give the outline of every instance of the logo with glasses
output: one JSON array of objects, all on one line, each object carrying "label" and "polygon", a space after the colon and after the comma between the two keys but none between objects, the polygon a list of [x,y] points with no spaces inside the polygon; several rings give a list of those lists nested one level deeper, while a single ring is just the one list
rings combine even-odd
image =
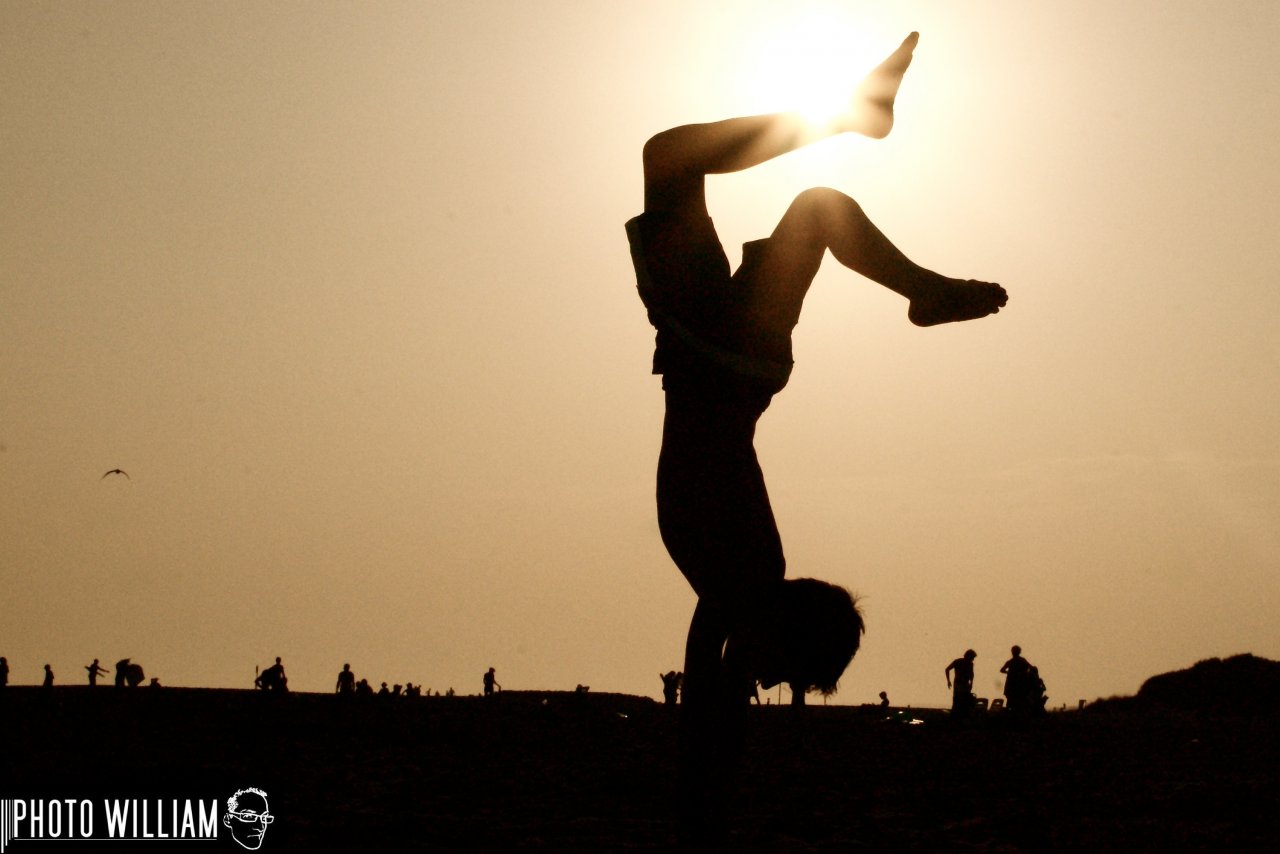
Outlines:
[{"label": "logo with glasses", "polygon": [[267,828],[274,820],[268,809],[267,794],[260,789],[251,787],[236,791],[227,801],[227,812],[223,818],[223,824],[229,829],[237,843],[246,849],[255,850],[261,847]]}]

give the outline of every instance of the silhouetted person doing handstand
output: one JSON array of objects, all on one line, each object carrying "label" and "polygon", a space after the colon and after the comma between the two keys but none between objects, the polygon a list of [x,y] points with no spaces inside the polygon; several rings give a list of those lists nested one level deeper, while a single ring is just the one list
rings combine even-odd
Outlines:
[{"label": "silhouetted person doing handstand", "polygon": [[863,623],[849,592],[813,578],[786,581],[784,553],[753,443],[756,422],[791,375],[792,330],[799,318],[804,297],[828,249],[842,265],[906,297],[910,321],[923,327],[993,315],[1007,301],[1004,289],[994,284],[948,278],[914,264],[877,229],[855,201],[831,188],[808,189],[795,198],[769,238],[744,244],[741,266],[733,273],[705,205],[705,176],[744,170],[827,136],[847,131],[881,139],[892,128],[894,100],[918,38],[913,32],[856,90],[846,113],[823,129],[811,129],[797,116],[777,114],[677,127],[653,136],[644,146],[644,213],[626,223],[638,288],[657,335],[652,371],[663,376],[666,407],[657,477],[657,510],[661,536],[669,554],[698,596],[687,639],[682,710],[689,818],[716,820],[721,783],[732,765],[748,685],[754,676],[767,688],[784,681],[800,692],[812,688],[831,693],[858,647]]}]

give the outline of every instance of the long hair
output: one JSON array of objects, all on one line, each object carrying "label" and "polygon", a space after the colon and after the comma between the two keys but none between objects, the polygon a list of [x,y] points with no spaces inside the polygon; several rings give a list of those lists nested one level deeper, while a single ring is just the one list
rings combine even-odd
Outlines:
[{"label": "long hair", "polygon": [[812,578],[801,578],[784,582],[777,603],[778,635],[790,682],[795,686],[815,689],[826,695],[834,694],[840,678],[858,650],[865,626],[854,596],[845,588]]}]

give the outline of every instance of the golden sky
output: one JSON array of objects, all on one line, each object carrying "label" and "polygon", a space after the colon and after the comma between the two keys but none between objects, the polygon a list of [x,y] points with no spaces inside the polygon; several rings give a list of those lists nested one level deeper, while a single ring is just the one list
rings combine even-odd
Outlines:
[{"label": "golden sky", "polygon": [[507,689],[591,688],[658,696],[658,672],[679,667],[693,595],[658,541],[652,492],[663,404],[622,226],[641,206],[639,149],[649,135],[670,125],[786,106],[761,70],[784,67],[798,18],[831,14],[829,30],[849,34],[851,80],[913,29],[923,34],[888,140],[837,139],[710,185],[712,212],[728,250],[768,233],[794,194],[816,183],[847,191],[913,260],[947,274],[1003,282],[1010,307],[985,322],[922,330],[908,324],[901,299],[826,261],[795,334],[796,374],[762,421],[757,442],[793,575],[826,577],[863,594],[869,633],[835,701],[946,705],[945,664],[973,646],[979,694],[998,695],[997,669],[1015,642],[1042,671],[1053,704],[1133,692],[1151,674],[1242,651],[1280,659],[1280,455],[1277,451],[1280,186],[1279,6],[1270,0],[1019,3],[449,2],[298,3],[10,2],[0,5],[0,646],[17,684],[38,682],[47,661],[63,683],[81,683],[85,664],[130,656],[168,685],[243,686],[278,654],[298,690],[330,690],[343,661],[366,678],[474,693],[491,665]]}]

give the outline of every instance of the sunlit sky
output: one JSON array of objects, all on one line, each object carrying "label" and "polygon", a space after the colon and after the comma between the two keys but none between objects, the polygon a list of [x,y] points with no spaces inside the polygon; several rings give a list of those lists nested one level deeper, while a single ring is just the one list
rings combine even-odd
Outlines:
[{"label": "sunlit sky", "polygon": [[[37,684],[47,661],[62,683],[83,683],[86,663],[131,657],[167,685],[242,687],[279,655],[296,690],[330,690],[343,661],[367,679],[476,693],[490,665],[505,688],[613,691],[660,696],[659,672],[679,668],[694,596],[658,540],[653,493],[663,397],[649,370],[653,335],[637,296],[622,224],[641,209],[640,147],[650,134],[676,124],[784,107],[798,54],[826,57],[845,36],[850,83],[913,29],[923,34],[886,141],[841,137],[709,185],[712,214],[735,263],[741,242],[766,235],[797,191],[819,183],[848,192],[913,260],[944,273],[1005,283],[1011,305],[991,320],[924,330],[909,325],[901,299],[826,260],[796,332],[794,378],[761,421],[757,443],[793,575],[829,578],[862,595],[868,635],[833,702],[947,705],[945,664],[974,647],[979,694],[999,696],[998,668],[1015,642],[1042,671],[1053,705],[1134,692],[1147,676],[1242,651],[1280,659],[1280,335],[1280,163],[1280,5],[1271,0],[1006,2],[550,2],[5,2],[0,7],[0,640],[15,684]],[[810,52],[798,48],[809,19],[825,20]]]}]

